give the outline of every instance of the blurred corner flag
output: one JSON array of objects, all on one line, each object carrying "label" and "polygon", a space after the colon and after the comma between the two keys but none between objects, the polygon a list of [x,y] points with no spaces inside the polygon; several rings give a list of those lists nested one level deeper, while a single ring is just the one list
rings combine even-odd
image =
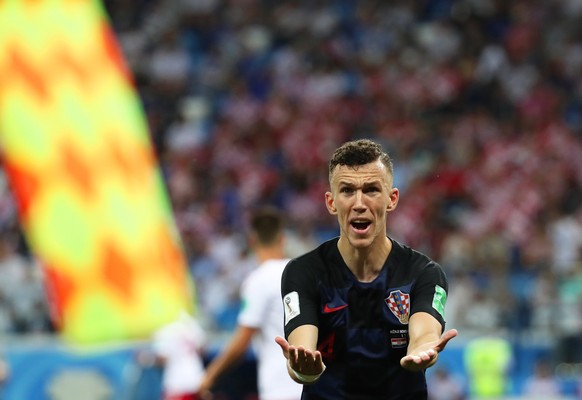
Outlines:
[{"label": "blurred corner flag", "polygon": [[30,247],[42,266],[46,279],[47,296],[56,326],[64,339],[73,344],[92,344],[145,338],[162,325],[175,319],[181,312],[192,308],[193,290],[168,198],[149,136],[141,105],[101,3],[89,0],[0,0],[0,143],[4,168],[18,206],[19,220]]}]

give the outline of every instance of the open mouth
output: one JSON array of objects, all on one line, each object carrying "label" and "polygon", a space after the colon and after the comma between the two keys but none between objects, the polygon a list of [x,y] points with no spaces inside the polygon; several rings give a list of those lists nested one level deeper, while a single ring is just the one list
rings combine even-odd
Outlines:
[{"label": "open mouth", "polygon": [[361,232],[366,231],[366,230],[371,224],[371,222],[369,221],[361,221],[355,220],[357,221],[351,221],[351,223],[350,223],[354,230]]}]

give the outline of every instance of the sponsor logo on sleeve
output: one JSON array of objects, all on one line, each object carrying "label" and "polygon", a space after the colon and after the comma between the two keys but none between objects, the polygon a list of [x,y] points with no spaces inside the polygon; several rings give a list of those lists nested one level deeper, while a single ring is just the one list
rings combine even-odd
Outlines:
[{"label": "sponsor logo on sleeve", "polygon": [[289,321],[296,317],[296,316],[300,315],[300,310],[299,297],[297,292],[293,291],[285,295],[283,299],[284,307],[285,321],[285,325],[287,325]]},{"label": "sponsor logo on sleeve", "polygon": [[443,318],[444,319],[445,318],[444,313],[445,306],[447,298],[447,294],[445,290],[445,289],[438,285],[435,285],[435,292],[433,297],[432,306]]}]

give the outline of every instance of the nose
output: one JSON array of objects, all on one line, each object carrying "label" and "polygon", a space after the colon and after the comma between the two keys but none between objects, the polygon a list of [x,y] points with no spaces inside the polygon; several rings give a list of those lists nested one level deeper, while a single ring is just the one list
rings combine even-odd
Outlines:
[{"label": "nose", "polygon": [[355,194],[354,204],[353,207],[355,211],[364,211],[366,208],[364,201],[364,195],[362,191],[358,189]]}]

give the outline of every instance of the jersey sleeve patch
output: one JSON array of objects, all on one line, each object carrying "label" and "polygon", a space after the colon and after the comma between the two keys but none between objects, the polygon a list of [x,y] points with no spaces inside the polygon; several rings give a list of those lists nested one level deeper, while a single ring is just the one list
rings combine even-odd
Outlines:
[{"label": "jersey sleeve patch", "polygon": [[300,313],[300,306],[298,292],[294,291],[285,295],[283,299],[284,304],[285,318],[285,325],[287,325],[289,321],[301,314]]},{"label": "jersey sleeve patch", "polygon": [[445,289],[438,285],[435,285],[435,292],[433,296],[432,306],[443,318],[444,319],[445,318],[444,313],[447,296]]}]

